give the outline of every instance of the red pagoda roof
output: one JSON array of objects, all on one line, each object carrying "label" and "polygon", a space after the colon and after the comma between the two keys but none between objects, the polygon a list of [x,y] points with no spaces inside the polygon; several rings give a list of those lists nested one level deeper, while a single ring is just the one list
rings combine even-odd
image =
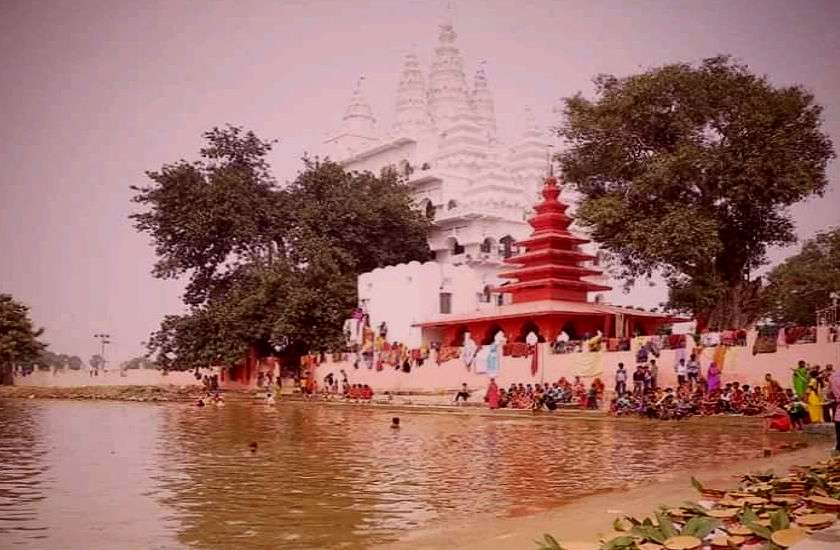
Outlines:
[{"label": "red pagoda roof", "polygon": [[506,263],[518,266],[498,274],[503,278],[517,279],[517,281],[497,288],[494,290],[512,294],[514,303],[533,302],[548,300],[562,300],[576,302],[587,302],[587,292],[610,290],[610,287],[582,280],[583,277],[599,275],[601,271],[581,266],[580,262],[595,259],[592,255],[582,252],[579,247],[590,240],[572,235],[568,229],[573,220],[565,212],[569,206],[559,200],[560,190],[556,179],[553,175],[546,178],[542,191],[543,201],[535,206],[536,215],[528,221],[535,230],[530,237],[517,243],[526,248],[525,253],[506,259]]}]

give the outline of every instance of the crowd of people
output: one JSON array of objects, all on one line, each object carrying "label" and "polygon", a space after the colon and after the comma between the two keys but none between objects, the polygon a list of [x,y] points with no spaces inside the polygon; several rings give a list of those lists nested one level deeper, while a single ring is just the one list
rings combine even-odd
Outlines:
[{"label": "crowd of people", "polygon": [[[675,387],[659,387],[658,382],[658,368],[655,360],[637,366],[631,376],[620,362],[615,377],[615,394],[609,406],[610,413],[617,415],[635,414],[651,418],[676,419],[694,415],[763,415],[771,418],[771,427],[781,430],[800,429],[807,423],[830,422],[834,420],[840,391],[840,373],[835,373],[832,365],[810,367],[802,360],[793,371],[791,388],[786,389],[768,373],[762,386],[752,386],[735,381],[722,384],[721,371],[714,362],[703,373],[695,354],[687,361],[681,359],[675,368],[677,383]],[[627,384],[632,380],[632,387]]]},{"label": "crowd of people", "polygon": [[[553,410],[562,407],[597,409],[604,398],[605,385],[599,378],[595,378],[588,388],[577,375],[571,383],[564,376],[554,383],[518,384],[511,383],[508,388],[499,388],[492,377],[484,396],[484,401],[490,409],[507,409]],[[465,401],[469,394],[464,383],[461,391],[456,396],[456,402],[462,397]]]}]

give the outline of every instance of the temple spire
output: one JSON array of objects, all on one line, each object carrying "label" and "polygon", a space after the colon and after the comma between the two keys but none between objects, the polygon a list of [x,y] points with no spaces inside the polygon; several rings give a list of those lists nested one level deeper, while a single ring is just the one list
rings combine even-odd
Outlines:
[{"label": "temple spire", "polygon": [[488,141],[494,141],[496,136],[496,121],[493,97],[489,89],[485,68],[486,61],[481,61],[475,75],[472,97],[472,103],[476,118],[486,135]]},{"label": "temple spire", "polygon": [[520,139],[515,144],[511,151],[510,162],[511,172],[521,186],[529,192],[538,191],[542,186],[542,180],[545,176],[546,162],[546,156],[550,154],[550,144],[547,140],[545,134],[538,124],[536,117],[531,107],[526,107],[523,114],[525,126]]},{"label": "temple spire", "polygon": [[342,127],[344,131],[367,137],[373,137],[376,131],[376,121],[373,115],[370,105],[364,95],[362,89],[365,78],[362,74],[357,81],[350,100],[344,114]]},{"label": "temple spire", "polygon": [[405,55],[402,69],[400,74],[397,95],[393,130],[395,134],[413,134],[427,130],[430,126],[430,119],[427,102],[424,77],[416,54],[412,51]]},{"label": "temple spire", "polygon": [[330,154],[337,158],[344,158],[351,156],[372,146],[379,141],[376,129],[376,122],[369,104],[362,91],[364,76],[360,76],[355,86],[348,104],[339,130],[324,142],[331,148]]},{"label": "temple spire", "polygon": [[454,44],[457,37],[450,18],[446,18],[439,28],[438,43],[434,53],[429,75],[428,94],[429,111],[438,132],[444,132],[451,127],[453,120],[458,116],[470,113],[469,98],[463,66],[463,61],[460,51]]}]

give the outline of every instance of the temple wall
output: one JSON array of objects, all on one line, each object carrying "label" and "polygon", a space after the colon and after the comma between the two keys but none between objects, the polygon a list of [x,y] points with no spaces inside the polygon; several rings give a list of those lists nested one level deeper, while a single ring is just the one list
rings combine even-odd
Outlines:
[{"label": "temple wall", "polygon": [[388,340],[402,342],[411,347],[419,347],[422,343],[421,329],[412,325],[439,314],[441,292],[452,294],[451,308],[453,313],[473,311],[478,307],[477,293],[482,289],[481,284],[475,271],[465,266],[455,266],[433,262],[412,262],[373,270],[358,277],[358,298],[365,303],[374,331],[383,320],[388,324]]},{"label": "temple wall", "polygon": [[[330,371],[341,379],[339,372],[343,368],[352,383],[369,384],[378,394],[385,391],[400,392],[422,392],[453,391],[465,381],[471,389],[483,392],[488,382],[488,376],[467,371],[461,359],[455,359],[436,365],[433,354],[422,366],[405,373],[389,367],[382,371],[370,370],[363,367],[355,370],[351,362],[325,362],[317,367],[315,373],[319,384]],[[547,344],[540,344],[540,367],[533,377],[530,371],[530,358],[502,357],[497,383],[505,387],[512,383],[528,383],[553,382],[564,376],[571,381],[577,374],[588,382],[599,376],[610,390],[614,385],[614,373],[620,361],[631,373],[635,366],[635,352],[591,352],[560,354],[551,354]],[[785,387],[790,387],[791,371],[801,359],[812,365],[832,364],[840,369],[840,343],[826,343],[823,339],[822,343],[792,345],[780,348],[777,352],[752,355],[752,346],[740,347],[727,347],[723,367],[723,383],[735,381],[752,385],[761,384],[766,373],[770,373]],[[659,367],[659,386],[675,386],[676,378],[674,371],[678,350],[663,350],[657,360]],[[705,348],[700,355],[704,376],[716,348]]]}]

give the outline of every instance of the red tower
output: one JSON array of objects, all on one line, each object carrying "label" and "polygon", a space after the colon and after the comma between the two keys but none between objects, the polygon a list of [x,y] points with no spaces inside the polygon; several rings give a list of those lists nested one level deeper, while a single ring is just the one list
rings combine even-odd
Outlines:
[{"label": "red tower", "polygon": [[531,237],[517,243],[527,251],[504,261],[519,266],[499,274],[503,278],[517,279],[517,281],[497,288],[498,291],[512,294],[513,304],[546,300],[560,300],[580,302],[587,302],[587,292],[612,290],[608,287],[582,280],[586,276],[599,275],[601,271],[580,266],[581,262],[594,259],[592,255],[581,252],[579,246],[590,241],[573,235],[568,230],[572,220],[566,213],[568,206],[558,199],[560,192],[556,179],[553,175],[546,178],[542,191],[543,201],[535,206],[536,215],[528,221],[534,229]]}]

